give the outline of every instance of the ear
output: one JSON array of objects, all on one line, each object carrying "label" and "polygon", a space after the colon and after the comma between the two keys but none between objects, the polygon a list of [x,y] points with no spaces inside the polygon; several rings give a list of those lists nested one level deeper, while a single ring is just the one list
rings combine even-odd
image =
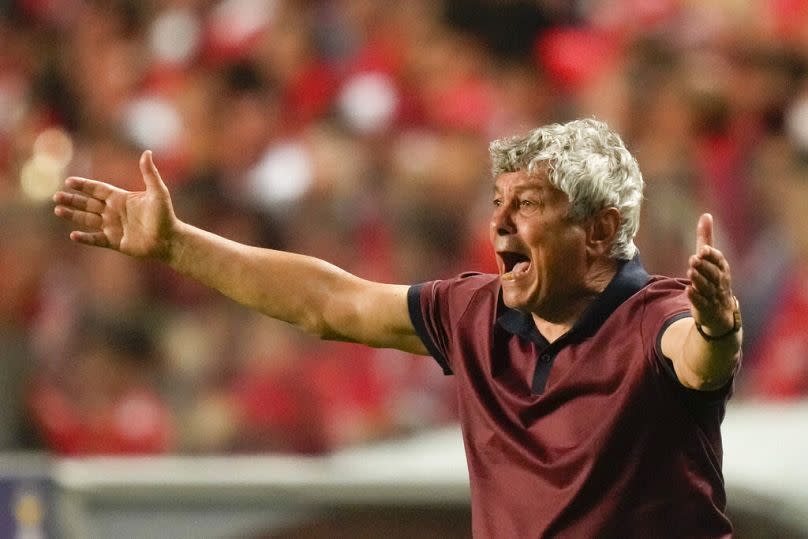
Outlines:
[{"label": "ear", "polygon": [[614,207],[610,207],[601,210],[594,215],[588,222],[586,243],[587,253],[594,258],[608,255],[615,240],[620,223],[620,213],[618,209]]}]

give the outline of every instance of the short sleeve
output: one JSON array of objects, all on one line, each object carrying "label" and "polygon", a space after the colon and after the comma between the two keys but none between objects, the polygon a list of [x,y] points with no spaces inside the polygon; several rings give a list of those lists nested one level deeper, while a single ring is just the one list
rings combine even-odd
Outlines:
[{"label": "short sleeve", "polygon": [[652,347],[652,351],[657,351],[657,341],[666,328],[675,321],[690,315],[690,304],[686,294],[687,281],[679,279],[658,279],[651,282],[644,290],[644,310],[642,322],[642,331],[646,345]]},{"label": "short sleeve", "polygon": [[476,293],[494,280],[493,276],[474,273],[466,273],[452,279],[431,281],[411,286],[408,292],[408,307],[411,320],[418,335],[431,355],[441,367],[446,375],[453,374],[452,362],[453,352],[457,345],[458,332],[461,328],[461,320]]},{"label": "short sleeve", "polygon": [[726,400],[732,390],[732,379],[723,387],[713,391],[701,391],[689,388],[681,384],[676,374],[671,360],[663,354],[661,344],[663,334],[671,324],[683,318],[691,317],[690,304],[685,292],[688,281],[677,279],[667,279],[666,282],[649,287],[643,323],[644,327],[643,334],[651,337],[652,353],[654,360],[668,379],[674,383],[678,391],[682,393],[689,401],[706,403]]}]

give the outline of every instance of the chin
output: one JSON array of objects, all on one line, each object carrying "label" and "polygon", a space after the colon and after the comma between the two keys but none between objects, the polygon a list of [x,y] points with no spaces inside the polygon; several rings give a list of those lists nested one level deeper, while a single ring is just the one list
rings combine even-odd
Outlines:
[{"label": "chin", "polygon": [[507,307],[524,312],[532,312],[533,303],[529,297],[519,294],[508,293],[508,291],[503,290],[502,299],[503,297],[503,302]]}]

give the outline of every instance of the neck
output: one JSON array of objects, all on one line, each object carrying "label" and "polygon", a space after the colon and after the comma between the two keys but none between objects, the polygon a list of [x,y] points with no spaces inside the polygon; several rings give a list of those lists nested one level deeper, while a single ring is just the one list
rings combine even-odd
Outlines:
[{"label": "neck", "polygon": [[612,259],[601,259],[596,261],[589,267],[583,280],[583,284],[577,291],[565,298],[557,310],[551,314],[544,314],[532,313],[534,322],[541,333],[549,342],[553,342],[570,330],[581,317],[584,312],[596,299],[603,291],[617,272],[618,262]]}]

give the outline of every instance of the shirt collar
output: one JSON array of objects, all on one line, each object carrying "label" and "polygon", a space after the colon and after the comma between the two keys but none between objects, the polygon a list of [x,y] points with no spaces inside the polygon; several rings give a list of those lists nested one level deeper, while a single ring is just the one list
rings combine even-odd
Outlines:
[{"label": "shirt collar", "polygon": [[[575,334],[582,338],[594,334],[612,313],[626,300],[645,286],[650,277],[642,265],[638,254],[631,260],[621,262],[617,272],[604,290],[584,312],[567,335],[571,338]],[[546,346],[547,342],[537,329],[531,314],[507,307],[502,300],[502,295],[500,290],[498,305],[498,324],[507,331]]]}]

